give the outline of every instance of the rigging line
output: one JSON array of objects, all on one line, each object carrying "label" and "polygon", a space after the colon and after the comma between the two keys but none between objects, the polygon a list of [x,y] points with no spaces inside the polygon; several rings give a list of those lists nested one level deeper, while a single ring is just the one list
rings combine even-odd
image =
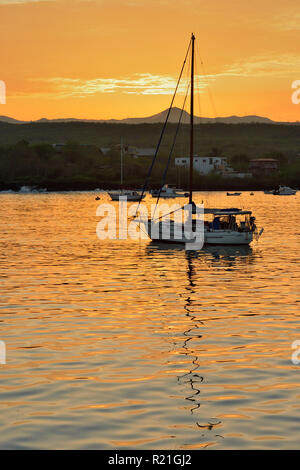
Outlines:
[{"label": "rigging line", "polygon": [[153,214],[153,218],[155,215],[156,209],[161,195],[162,187],[164,186],[168,170],[173,152],[175,145],[180,126],[187,98],[190,86],[189,82],[187,89],[180,115],[173,141],[165,169],[163,175],[160,188],[155,207]]},{"label": "rigging line", "polygon": [[201,57],[200,52],[198,45],[197,43],[196,45],[196,51],[198,55],[199,61],[202,67],[203,75],[204,76],[208,92],[209,97],[211,102],[212,107],[214,116],[215,118],[217,117],[216,108],[212,93],[209,84],[206,71],[205,68],[204,63]]},{"label": "rigging line", "polygon": [[[199,74],[198,75],[199,70],[198,65],[198,61],[195,61],[195,78],[196,84],[195,82],[195,87],[197,91],[198,113],[199,112],[197,125],[198,124],[199,126],[201,123],[202,111],[201,107],[200,92],[200,87],[201,87],[200,83]],[[200,132],[200,128],[198,128],[198,132],[196,132],[195,139],[195,147],[199,149],[197,150],[200,151],[201,143]]]},{"label": "rigging line", "polygon": [[[145,221],[141,220],[136,221],[134,218],[137,217],[138,210],[139,208],[139,203],[138,206],[134,217],[133,217],[133,221],[137,222],[139,227],[139,229],[143,231],[145,235],[149,238],[151,238],[149,234],[147,228],[145,231],[144,228],[142,227],[142,223],[145,223],[143,222]],[[139,240],[141,240],[141,237],[139,237]]]},{"label": "rigging line", "polygon": [[[186,112],[186,114],[184,114],[182,122],[183,122],[182,129],[182,136],[181,140],[182,140],[181,152],[183,155],[188,153],[189,143],[189,136],[187,131],[189,124],[189,112]],[[187,75],[186,79],[189,83],[190,81],[190,76],[189,72],[191,69],[191,55],[190,53],[189,58],[187,70]],[[185,111],[187,111],[186,108]]]},{"label": "rigging line", "polygon": [[172,214],[180,210],[182,210],[183,207],[182,207],[175,209],[175,210],[163,215],[160,217],[154,220],[154,222],[155,222],[162,219],[163,217],[167,217],[167,216]]},{"label": "rigging line", "polygon": [[156,160],[157,156],[161,143],[167,124],[175,98],[179,85],[184,69],[185,65],[189,52],[192,41],[191,39],[186,53],[186,54],[180,73],[176,86],[167,115],[166,119],[163,126],[160,136],[152,162],[149,168],[145,183],[144,184],[141,197],[139,204],[142,199],[148,184],[149,179],[151,175],[154,164]]}]

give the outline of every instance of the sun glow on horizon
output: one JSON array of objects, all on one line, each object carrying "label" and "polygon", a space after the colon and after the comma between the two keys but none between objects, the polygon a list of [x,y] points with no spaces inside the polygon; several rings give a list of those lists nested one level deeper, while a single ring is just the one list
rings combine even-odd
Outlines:
[{"label": "sun glow on horizon", "polygon": [[[169,106],[191,33],[195,32],[198,47],[201,51],[201,58],[196,54],[198,91],[200,95],[202,116],[211,117],[234,115],[261,115],[276,120],[299,120],[300,108],[291,101],[292,83],[300,77],[300,53],[297,49],[299,29],[300,5],[294,0],[272,2],[268,0],[253,0],[251,6],[238,4],[233,0],[216,0],[215,5],[208,5],[202,0],[180,0],[175,4],[170,1],[142,0],[138,2],[123,0],[17,0],[10,1],[0,0],[0,12],[3,26],[0,35],[3,46],[1,78],[6,84],[7,92],[6,105],[0,108],[1,114],[19,119],[32,120],[42,117],[55,118],[118,119],[156,114]],[[186,75],[178,92],[185,95],[188,80]],[[211,108],[207,92],[213,95],[217,110]]]}]

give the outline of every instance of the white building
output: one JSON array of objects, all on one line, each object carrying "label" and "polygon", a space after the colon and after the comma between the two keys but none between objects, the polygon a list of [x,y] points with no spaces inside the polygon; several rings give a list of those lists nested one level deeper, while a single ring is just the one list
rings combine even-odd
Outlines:
[{"label": "white building", "polygon": [[[200,173],[205,175],[213,172],[217,172],[224,173],[227,168],[227,158],[223,157],[214,157],[206,156],[202,157],[198,156],[194,156],[193,162],[193,166],[194,170]],[[190,164],[190,160],[189,157],[179,157],[175,159],[175,165],[180,167],[189,168]]]}]

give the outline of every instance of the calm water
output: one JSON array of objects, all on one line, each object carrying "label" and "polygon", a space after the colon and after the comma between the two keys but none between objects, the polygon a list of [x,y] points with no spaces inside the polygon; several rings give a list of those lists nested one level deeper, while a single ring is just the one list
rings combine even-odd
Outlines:
[{"label": "calm water", "polygon": [[95,215],[98,204],[93,193],[43,194],[1,194],[0,307],[0,337],[7,345],[7,364],[0,367],[0,448],[192,449],[205,448],[299,448],[300,420],[300,367],[291,362],[291,343],[300,338],[299,329],[300,274],[299,253],[300,227],[299,218],[300,196],[281,197],[248,192],[237,198],[227,198],[224,193],[198,193],[195,200],[211,206],[248,208],[253,210],[259,226],[265,226],[265,231],[258,243],[253,241],[251,248],[209,248],[189,253],[175,246],[156,245],[148,241],[99,241],[95,232],[98,219]]}]

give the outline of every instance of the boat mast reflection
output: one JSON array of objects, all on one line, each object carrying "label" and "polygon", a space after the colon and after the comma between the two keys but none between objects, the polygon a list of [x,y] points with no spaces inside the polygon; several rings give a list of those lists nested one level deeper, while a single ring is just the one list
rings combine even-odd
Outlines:
[{"label": "boat mast reflection", "polygon": [[195,291],[195,284],[193,279],[195,275],[195,269],[192,260],[192,252],[186,252],[188,285],[186,286],[187,296],[184,300],[185,300],[184,308],[186,312],[186,315],[193,323],[191,327],[183,333],[186,338],[183,343],[184,355],[192,359],[192,368],[186,373],[177,377],[178,382],[188,384],[191,388],[192,394],[184,398],[188,401],[191,402],[192,406],[190,410],[192,415],[200,406],[200,403],[198,395],[200,395],[200,388],[198,388],[199,384],[203,382],[204,378],[203,376],[196,372],[200,367],[197,354],[190,346],[190,342],[195,338],[201,338],[203,334],[198,334],[199,324],[203,324],[192,312],[192,303],[193,301],[192,296]]},{"label": "boat mast reflection", "polygon": [[[203,388],[206,379],[201,373],[201,364],[199,356],[200,350],[197,342],[203,338],[202,327],[206,323],[200,319],[195,309],[199,306],[199,286],[197,286],[197,276],[196,267],[198,263],[199,267],[203,262],[212,269],[215,265],[222,266],[224,270],[230,270],[234,268],[244,267],[254,263],[256,255],[252,248],[248,246],[205,246],[201,251],[186,251],[183,245],[167,245],[163,243],[155,242],[151,242],[147,247],[147,254],[156,259],[157,253],[165,258],[172,257],[178,257],[182,259],[180,252],[185,251],[186,272],[186,276],[187,281],[183,291],[178,293],[184,302],[183,306],[189,325],[182,334],[184,339],[181,346],[177,341],[174,344],[176,351],[187,358],[190,365],[187,372],[177,376],[177,382],[185,388],[188,388],[188,392],[182,392],[183,397],[189,405],[190,414],[194,416],[196,426],[203,432],[210,431],[216,432],[216,428],[221,425],[220,419],[213,417],[209,417],[205,411],[201,417],[200,410],[201,404],[205,403],[201,398],[201,388]],[[223,438],[223,436],[216,433],[214,437]],[[202,433],[200,436],[206,439],[208,436]]]},{"label": "boat mast reflection", "polygon": [[[187,278],[188,282],[185,289],[186,289],[187,294],[183,294],[185,302],[184,307],[187,316],[192,323],[191,327],[184,331],[183,333],[186,338],[183,343],[182,349],[186,352],[182,353],[192,360],[192,366],[190,370],[181,376],[177,376],[178,383],[188,384],[192,392],[184,398],[190,403],[190,411],[192,416],[201,406],[200,395],[201,391],[200,386],[204,381],[204,377],[199,372],[200,366],[199,357],[196,349],[191,347],[192,342],[195,338],[199,339],[203,336],[199,331],[204,322],[198,318],[193,312],[193,294],[196,293],[196,277],[195,268],[193,261],[197,256],[197,252],[186,251],[187,271]],[[197,420],[195,424],[202,430],[211,430],[220,425],[221,421],[215,418],[210,418],[207,422],[201,423]],[[215,437],[224,437],[219,434],[216,434]],[[206,437],[203,433],[201,437]]]}]

